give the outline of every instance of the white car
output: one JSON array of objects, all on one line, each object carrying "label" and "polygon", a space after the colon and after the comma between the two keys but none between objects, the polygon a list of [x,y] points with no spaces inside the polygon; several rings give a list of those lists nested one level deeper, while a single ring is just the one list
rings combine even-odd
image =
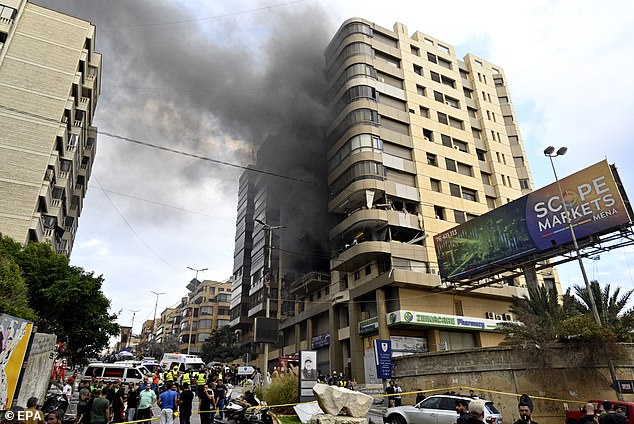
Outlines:
[{"label": "white car", "polygon": [[[383,418],[384,423],[389,424],[455,424],[458,416],[455,407],[455,402],[459,399],[463,399],[469,402],[475,399],[470,397],[457,395],[433,395],[426,398],[414,406],[401,406],[388,408]],[[485,411],[484,422],[487,424],[503,424],[502,414],[495,407],[493,402],[479,399],[485,403]]]}]

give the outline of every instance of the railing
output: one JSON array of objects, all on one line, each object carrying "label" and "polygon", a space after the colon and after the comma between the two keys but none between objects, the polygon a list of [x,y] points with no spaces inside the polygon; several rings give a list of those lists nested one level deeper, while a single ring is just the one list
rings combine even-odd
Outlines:
[{"label": "railing", "polygon": [[0,23],[11,25],[13,23],[13,19],[9,18],[0,17]]},{"label": "railing", "polygon": [[74,124],[72,124],[76,127],[83,127],[83,121],[81,120],[74,120]]}]

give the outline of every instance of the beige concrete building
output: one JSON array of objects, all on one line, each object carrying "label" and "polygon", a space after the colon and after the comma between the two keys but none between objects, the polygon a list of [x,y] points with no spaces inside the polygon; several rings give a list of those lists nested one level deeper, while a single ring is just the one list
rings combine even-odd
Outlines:
[{"label": "beige concrete building", "polygon": [[22,242],[49,240],[56,251],[67,255],[71,252],[96,151],[96,128],[91,125],[100,91],[101,73],[101,55],[95,52],[95,28],[91,23],[21,0],[0,0],[0,156],[3,160],[0,169],[0,232]]},{"label": "beige concrete building", "polygon": [[[330,231],[331,251],[331,284],[317,274],[296,282],[287,295],[295,300],[295,312],[280,323],[285,345],[271,352],[272,358],[306,349],[315,349],[320,372],[342,371],[360,382],[377,382],[372,346],[375,339],[391,339],[394,355],[495,346],[504,338],[493,330],[497,322],[515,319],[508,311],[513,297],[528,293],[521,277],[472,291],[457,291],[440,279],[432,236],[518,198],[534,188],[504,71],[500,66],[470,54],[459,60],[452,45],[417,31],[410,36],[405,26],[397,22],[391,30],[362,19],[350,19],[342,25],[325,51],[326,74],[331,86],[329,95],[332,120],[327,132],[330,197],[327,209],[337,221]],[[559,285],[553,269],[537,273],[538,284]]]},{"label": "beige concrete building", "polygon": [[203,343],[209,338],[212,331],[228,325],[230,318],[229,313],[230,307],[231,287],[232,283],[230,279],[221,282],[209,280],[200,281],[194,278],[187,286],[189,292],[186,303],[180,307],[180,320],[179,339],[181,352],[188,352],[193,355],[201,353]]}]

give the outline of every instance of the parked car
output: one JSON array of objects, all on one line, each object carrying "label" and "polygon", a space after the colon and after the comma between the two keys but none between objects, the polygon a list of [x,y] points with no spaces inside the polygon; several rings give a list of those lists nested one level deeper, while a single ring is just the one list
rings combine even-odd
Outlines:
[{"label": "parked car", "polygon": [[[455,424],[457,417],[455,406],[456,399],[463,399],[470,403],[474,399],[470,397],[457,395],[433,395],[426,398],[414,406],[401,406],[388,408],[384,415],[383,420],[385,424]],[[491,401],[480,399],[479,400],[485,403],[485,411],[484,422],[488,424],[503,424],[503,417]]]}]

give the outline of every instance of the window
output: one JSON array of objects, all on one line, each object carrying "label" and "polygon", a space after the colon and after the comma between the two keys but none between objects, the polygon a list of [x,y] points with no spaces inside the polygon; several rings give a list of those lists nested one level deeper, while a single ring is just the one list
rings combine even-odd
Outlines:
[{"label": "window", "polygon": [[451,97],[445,95],[445,104],[446,104],[453,107],[458,109],[460,108],[458,100]]},{"label": "window", "polygon": [[443,67],[450,70],[452,69],[452,65],[451,62],[445,59],[439,57],[438,60],[438,64]]},{"label": "window", "polygon": [[423,74],[423,68],[421,66],[414,64],[413,65],[413,69],[415,73],[422,76]]},{"label": "window", "polygon": [[443,85],[445,85],[450,86],[450,87],[455,89],[455,80],[452,79],[443,75],[442,77],[441,75],[441,81]]},{"label": "window", "polygon": [[430,116],[430,112],[429,108],[422,106],[419,107],[420,115],[426,118],[429,118]]},{"label": "window", "polygon": [[454,210],[454,219],[456,223],[462,223],[466,222],[465,215],[464,211]]},{"label": "window", "polygon": [[475,140],[481,140],[481,130],[480,130],[476,128],[472,127],[471,130],[472,130],[472,134]]},{"label": "window", "polygon": [[432,131],[427,129],[423,129],[423,136],[426,141],[433,141],[433,133]]},{"label": "window", "polygon": [[509,142],[511,144],[515,144],[515,145],[519,144],[519,140],[518,136],[516,136],[510,135],[512,136],[508,136]]},{"label": "window", "polygon": [[486,151],[480,149],[476,149],[476,153],[478,160],[482,161],[486,161]]},{"label": "window", "polygon": [[435,91],[434,92],[434,99],[439,102],[443,103],[444,101],[444,95],[442,93]]},{"label": "window", "polygon": [[456,163],[454,160],[447,158],[445,158],[446,169],[455,172],[457,172]]},{"label": "window", "polygon": [[434,43],[432,40],[431,40],[427,38],[424,38],[424,42],[429,45],[432,45],[433,47]]},{"label": "window", "polygon": [[449,116],[449,125],[455,128],[462,129],[464,129],[464,124],[462,120]]},{"label": "window", "polygon": [[477,202],[477,192],[474,190],[462,187],[462,198],[470,201]]},{"label": "window", "polygon": [[386,53],[376,50],[374,50],[375,52],[375,58],[383,61],[389,65],[394,67],[396,68],[400,68],[400,59],[396,57],[391,56]]},{"label": "window", "polygon": [[494,78],[494,82],[496,87],[502,87],[504,86],[504,82],[502,78]]},{"label": "window", "polygon": [[435,72],[431,71],[430,74],[432,80],[436,82],[441,82],[440,74],[439,74]]},{"label": "window", "polygon": [[438,63],[436,55],[433,54],[429,52],[428,51],[427,56],[428,60],[433,63]]},{"label": "window", "polygon": [[462,163],[458,162],[457,171],[459,173],[463,175],[472,176],[473,176],[472,169],[473,168],[469,165]]},{"label": "window", "polygon": [[443,134],[441,136],[442,143],[444,146],[452,148],[453,146],[452,142],[451,137]]},{"label": "window", "polygon": [[475,63],[479,65],[479,66],[483,66],[483,63],[479,60],[475,59]]},{"label": "window", "polygon": [[438,121],[444,124],[448,124],[449,123],[447,115],[443,113],[437,111]]},{"label": "window", "polygon": [[468,145],[466,142],[458,140],[454,138],[453,141],[453,145],[455,149],[468,153]]},{"label": "window", "polygon": [[501,96],[503,97],[498,97],[499,101],[501,104],[505,103],[509,103],[508,97],[506,96]]},{"label": "window", "polygon": [[371,265],[367,265],[365,268],[365,274],[366,276],[370,275],[372,271],[372,267]]},{"label": "window", "polygon": [[521,189],[530,189],[530,183],[528,179],[521,179],[519,180]]},{"label": "window", "polygon": [[420,49],[417,47],[410,45],[410,47],[411,53],[417,56],[420,56]]},{"label": "window", "polygon": [[476,109],[475,109],[468,107],[467,106],[468,115],[472,118],[477,119]]},{"label": "window", "polygon": [[478,215],[467,213],[466,214],[466,220],[469,221],[473,219],[478,217]]},{"label": "window", "polygon": [[434,166],[438,166],[437,157],[436,155],[431,153],[427,153],[427,163],[430,165]]},{"label": "window", "polygon": [[469,89],[465,87],[463,87],[463,92],[466,98],[472,99],[472,96],[473,90]]},{"label": "window", "polygon": [[451,183],[449,184],[450,188],[450,192],[451,196],[456,197],[461,197],[461,195],[460,186],[456,184]]},{"label": "window", "polygon": [[430,186],[432,191],[437,192],[442,192],[441,187],[441,181],[439,180],[434,179],[430,179]]},{"label": "window", "polygon": [[210,319],[202,319],[198,321],[198,328],[201,329],[208,329],[212,328],[212,320]]},{"label": "window", "polygon": [[434,211],[436,219],[446,220],[445,215],[445,208],[440,206],[434,206]]},{"label": "window", "polygon": [[426,88],[423,86],[416,84],[417,92],[419,95],[426,96]]},{"label": "window", "polygon": [[521,156],[519,157],[513,157],[515,166],[518,167],[523,167],[525,166],[525,162],[523,157]]},{"label": "window", "polygon": [[495,198],[488,196],[486,196],[486,202],[489,209],[495,209]]},{"label": "window", "polygon": [[359,271],[355,271],[354,274],[354,279],[355,281],[360,279],[360,273]]},{"label": "window", "polygon": [[487,185],[491,185],[491,174],[481,171],[481,177],[483,184]]},{"label": "window", "polygon": [[468,80],[469,78],[469,72],[465,70],[461,69],[459,69],[459,72],[462,79]]}]

